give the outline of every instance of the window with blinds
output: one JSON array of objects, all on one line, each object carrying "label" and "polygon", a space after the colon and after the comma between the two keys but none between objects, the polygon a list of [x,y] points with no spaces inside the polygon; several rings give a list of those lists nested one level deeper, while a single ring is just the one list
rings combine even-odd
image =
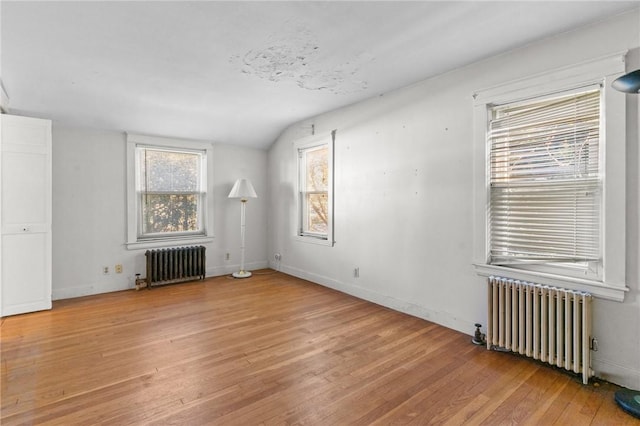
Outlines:
[{"label": "window with blinds", "polygon": [[600,223],[602,186],[600,170],[601,93],[598,89],[490,107],[488,128],[490,185],[489,218],[489,246],[490,262],[495,265],[534,264],[572,264],[586,266],[591,262],[601,262]]}]

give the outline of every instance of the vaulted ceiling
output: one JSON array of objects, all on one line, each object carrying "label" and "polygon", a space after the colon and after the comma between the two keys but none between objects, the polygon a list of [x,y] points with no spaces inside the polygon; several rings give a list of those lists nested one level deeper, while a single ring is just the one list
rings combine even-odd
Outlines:
[{"label": "vaulted ceiling", "polygon": [[638,7],[638,1],[466,2],[433,1],[417,2],[307,2],[303,1],[267,2],[148,1],[134,2],[22,2],[0,2],[1,25],[0,77],[10,99],[10,112],[53,119],[57,124],[215,141],[267,149],[286,126],[310,116],[357,102],[508,50]]}]

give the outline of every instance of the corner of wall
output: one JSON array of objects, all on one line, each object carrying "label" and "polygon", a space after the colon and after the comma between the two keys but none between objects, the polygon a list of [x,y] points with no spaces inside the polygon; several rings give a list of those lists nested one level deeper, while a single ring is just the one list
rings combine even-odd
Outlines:
[{"label": "corner of wall", "polygon": [[470,335],[470,331],[475,329],[474,323],[457,317],[449,312],[439,311],[433,310],[417,304],[381,294],[361,287],[352,286],[338,280],[285,265],[281,265],[279,269],[282,272],[350,295],[412,316],[420,318],[457,331],[466,334]]},{"label": "corner of wall", "polygon": [[594,357],[592,365],[595,375],[595,376],[612,383],[614,383],[630,389],[640,389],[640,370],[635,370],[618,364],[607,359],[598,359]]}]

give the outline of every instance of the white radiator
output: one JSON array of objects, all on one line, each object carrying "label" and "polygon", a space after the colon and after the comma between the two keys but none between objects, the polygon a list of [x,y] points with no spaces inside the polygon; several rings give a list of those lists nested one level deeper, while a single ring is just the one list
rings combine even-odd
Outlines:
[{"label": "white radiator", "polygon": [[591,316],[592,296],[586,293],[505,278],[491,276],[488,280],[488,311],[487,348],[507,350],[581,374],[585,385],[592,375],[590,346],[591,334]]}]

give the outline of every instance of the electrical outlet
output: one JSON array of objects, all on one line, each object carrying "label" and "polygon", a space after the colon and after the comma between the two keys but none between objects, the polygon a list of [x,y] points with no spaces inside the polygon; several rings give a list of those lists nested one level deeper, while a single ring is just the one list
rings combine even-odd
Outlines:
[{"label": "electrical outlet", "polygon": [[122,264],[119,264],[115,265],[115,272],[117,273],[121,273],[123,272],[123,268]]},{"label": "electrical outlet", "polygon": [[359,267],[355,267],[357,268],[354,268],[353,274],[354,278],[359,278],[360,274]]},{"label": "electrical outlet", "polygon": [[109,268],[108,266],[104,266],[103,269],[103,274],[109,274]]},{"label": "electrical outlet", "polygon": [[277,261],[281,261],[282,257],[280,253],[277,253],[274,255],[274,259]]},{"label": "electrical outlet", "polygon": [[228,251],[225,255],[225,261],[229,261],[230,259],[230,254]]}]

